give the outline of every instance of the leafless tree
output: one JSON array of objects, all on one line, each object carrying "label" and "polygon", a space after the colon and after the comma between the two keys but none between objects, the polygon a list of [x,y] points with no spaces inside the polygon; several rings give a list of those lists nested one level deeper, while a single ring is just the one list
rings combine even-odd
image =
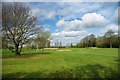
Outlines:
[{"label": "leafless tree", "polygon": [[37,20],[36,16],[32,15],[31,12],[30,8],[26,6],[22,3],[17,3],[13,2],[15,3],[3,3],[2,8],[2,24],[3,28],[2,31],[4,31],[9,43],[9,45],[11,45],[14,47],[12,48],[9,47],[9,49],[17,55],[20,55],[23,45],[24,44],[29,41],[31,35],[34,35],[38,31],[37,27],[35,27]]},{"label": "leafless tree", "polygon": [[111,30],[111,29],[107,31],[104,35],[106,42],[109,42],[110,48],[112,48],[112,41],[113,43],[115,33]]}]

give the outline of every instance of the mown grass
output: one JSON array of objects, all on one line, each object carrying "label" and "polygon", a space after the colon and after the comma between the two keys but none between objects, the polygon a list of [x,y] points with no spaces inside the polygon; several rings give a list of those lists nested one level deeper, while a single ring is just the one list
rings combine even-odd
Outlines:
[{"label": "mown grass", "polygon": [[[26,49],[28,50],[23,49],[22,54],[25,54],[20,56],[15,56],[14,54],[9,52],[8,50],[4,50],[2,51],[3,59],[3,78],[108,78],[117,77],[118,71],[118,49],[116,48],[111,48],[113,49],[107,48],[100,48],[96,49],[86,48],[67,48],[68,49],[72,50],[70,51],[65,51],[49,50],[40,50],[36,52],[36,50],[34,49]],[[66,50],[66,47],[65,49],[61,49],[63,50]]]}]

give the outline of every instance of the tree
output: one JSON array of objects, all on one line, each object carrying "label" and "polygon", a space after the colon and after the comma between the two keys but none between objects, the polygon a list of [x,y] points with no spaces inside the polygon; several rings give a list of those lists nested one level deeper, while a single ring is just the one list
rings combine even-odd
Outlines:
[{"label": "tree", "polygon": [[22,47],[24,46],[22,45],[29,41],[31,35],[35,34],[37,31],[37,27],[35,27],[37,19],[36,16],[32,15],[30,11],[30,8],[26,6],[25,6],[21,3],[3,3],[2,8],[2,19],[3,31],[5,31],[5,34],[7,37],[9,44],[11,43],[13,47],[13,49],[12,49],[8,46],[9,49],[17,55],[20,55]]},{"label": "tree", "polygon": [[2,31],[1,35],[2,33],[1,38],[1,42],[2,46],[1,44],[2,48],[3,49],[9,48],[8,47],[8,40],[6,34],[5,36],[5,31]]},{"label": "tree", "polygon": [[117,48],[119,48],[120,43],[119,42],[120,38],[119,40],[120,37],[118,35],[114,35],[112,41],[112,47]]},{"label": "tree", "polygon": [[120,38],[118,34],[117,36],[112,30],[108,30],[104,35],[105,36],[99,36],[96,38],[94,34],[89,35],[84,37],[84,38],[81,39],[80,43],[78,43],[77,42],[76,47],[96,47],[107,48],[105,47],[109,48],[107,47],[113,48],[111,47],[118,48],[119,48],[120,43],[119,42]]},{"label": "tree", "polygon": [[35,38],[35,42],[38,50],[38,48],[50,47],[50,42],[49,38],[50,36],[50,32],[46,31],[44,32],[40,32],[42,33],[38,34],[36,40]]},{"label": "tree", "polygon": [[70,46],[72,49],[73,45],[72,42]]},{"label": "tree", "polygon": [[96,47],[98,47],[102,48],[106,47],[103,35],[102,37],[97,37],[96,43]]},{"label": "tree", "polygon": [[94,34],[91,34],[89,37],[89,41],[90,47],[95,47],[96,45],[96,39]]},{"label": "tree", "polygon": [[60,40],[60,46],[62,49],[62,42]]},{"label": "tree", "polygon": [[[0,1],[0,32],[2,31],[2,3]],[[1,42],[2,38],[2,33],[0,33],[0,44],[0,49],[2,49],[2,40]],[[1,56],[1,55],[0,54],[0,56]]]},{"label": "tree", "polygon": [[106,42],[108,42],[111,49],[112,47],[112,42],[115,34],[114,33],[111,29],[107,31],[104,35]]},{"label": "tree", "polygon": [[2,40],[2,34],[0,34],[0,45],[0,49],[2,49],[2,45],[1,44],[3,44],[1,40]]},{"label": "tree", "polygon": [[3,36],[2,39],[2,49],[4,49],[8,48],[8,42],[7,37]]},{"label": "tree", "polygon": [[55,47],[60,47],[61,44],[59,40],[56,40],[55,45]]},{"label": "tree", "polygon": [[78,47],[95,47],[96,45],[96,38],[94,34],[90,34],[92,35],[85,36],[85,37],[81,39],[80,43],[77,44]]}]

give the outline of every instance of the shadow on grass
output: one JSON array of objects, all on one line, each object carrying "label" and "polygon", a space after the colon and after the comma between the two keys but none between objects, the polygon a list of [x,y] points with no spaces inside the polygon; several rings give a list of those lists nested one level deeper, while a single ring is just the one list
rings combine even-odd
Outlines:
[{"label": "shadow on grass", "polygon": [[42,73],[40,72],[36,72],[28,73],[19,72],[15,73],[9,73],[4,75],[3,73],[3,78],[38,78],[42,77]]},{"label": "shadow on grass", "polygon": [[118,72],[113,70],[113,69],[109,67],[110,68],[97,64],[96,65],[92,65],[80,66],[75,67],[71,69],[67,69],[63,68],[63,69],[58,71],[47,73],[46,74],[43,70],[43,72],[39,72],[23,73],[22,72],[14,73],[3,74],[3,78],[114,78],[114,80],[116,80],[118,77]]},{"label": "shadow on grass", "polygon": [[1,57],[4,58],[24,58],[31,57],[37,55],[41,55],[39,54],[43,55],[48,54],[52,54],[50,52],[44,51],[40,51],[42,52],[38,52],[28,53],[23,53],[20,55],[16,55],[12,53],[11,55],[3,56]]},{"label": "shadow on grass", "polygon": [[64,69],[61,71],[57,71],[53,73],[51,73],[49,77],[58,78],[63,78],[61,77],[70,78],[117,78],[118,76],[118,72],[113,70],[113,69],[109,67],[108,69],[107,67],[97,64],[95,65],[89,65],[77,67],[73,68],[75,69],[70,69],[66,70]]}]

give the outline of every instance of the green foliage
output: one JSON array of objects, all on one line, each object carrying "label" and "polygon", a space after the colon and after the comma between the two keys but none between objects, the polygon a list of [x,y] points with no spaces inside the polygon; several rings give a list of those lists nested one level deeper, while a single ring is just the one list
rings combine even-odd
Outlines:
[{"label": "green foliage", "polygon": [[77,44],[76,47],[84,48],[87,47],[93,47],[106,48],[113,48],[111,47],[115,48],[119,48],[120,43],[119,45],[119,38],[120,38],[117,34],[116,36],[115,34],[112,30],[108,30],[104,35],[105,36],[97,37],[97,38],[92,34],[83,38],[80,42],[80,43]]},{"label": "green foliage", "polygon": [[105,44],[104,39],[104,37],[98,37],[97,40],[96,47],[103,48],[105,47],[104,42]]},{"label": "green foliage", "polygon": [[49,33],[51,32],[46,31],[44,32],[42,32],[39,34],[38,35],[34,42],[35,42],[36,48],[38,46],[39,49],[46,47],[50,47],[50,40],[49,39],[51,34]]},{"label": "green foliage", "polygon": [[80,43],[77,44],[77,47],[82,47],[80,48],[84,47],[82,48],[87,47],[95,47],[96,45],[96,38],[94,34],[90,34],[92,35],[89,35],[83,38],[80,42]]}]

